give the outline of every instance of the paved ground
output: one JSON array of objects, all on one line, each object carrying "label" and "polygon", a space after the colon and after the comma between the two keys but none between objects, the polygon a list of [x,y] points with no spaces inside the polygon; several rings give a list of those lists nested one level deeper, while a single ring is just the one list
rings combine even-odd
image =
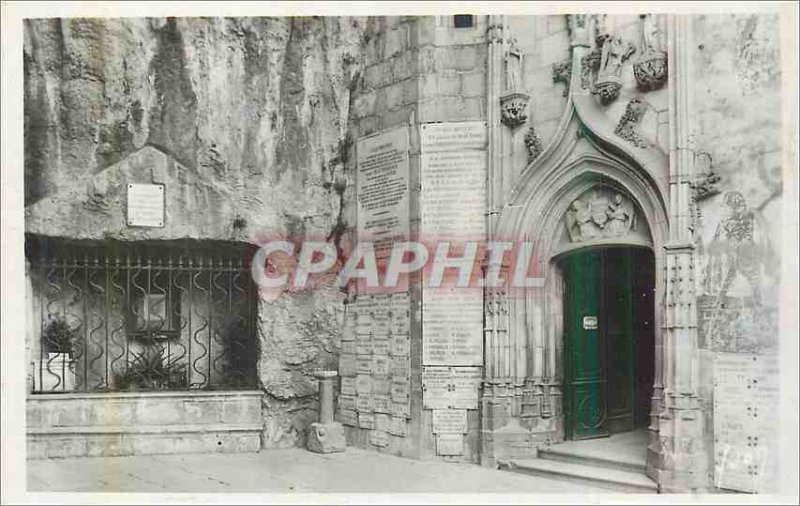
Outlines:
[{"label": "paved ground", "polygon": [[276,450],[250,454],[206,454],[36,460],[28,461],[28,491],[33,492],[196,492],[217,493],[258,492],[281,493],[538,493],[575,493],[579,494],[608,493],[605,489],[546,478],[526,476],[472,465],[430,461],[417,461],[349,447],[344,454],[318,455],[302,449]]}]

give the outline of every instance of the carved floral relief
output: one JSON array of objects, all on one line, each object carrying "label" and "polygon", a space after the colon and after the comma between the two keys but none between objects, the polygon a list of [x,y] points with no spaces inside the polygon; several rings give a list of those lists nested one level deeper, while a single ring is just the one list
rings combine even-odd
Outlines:
[{"label": "carved floral relief", "polygon": [[565,219],[569,238],[571,242],[583,242],[595,239],[614,238],[624,237],[636,229],[636,223],[637,219],[634,205],[631,199],[621,193],[608,189],[593,189],[574,201],[565,215]]}]

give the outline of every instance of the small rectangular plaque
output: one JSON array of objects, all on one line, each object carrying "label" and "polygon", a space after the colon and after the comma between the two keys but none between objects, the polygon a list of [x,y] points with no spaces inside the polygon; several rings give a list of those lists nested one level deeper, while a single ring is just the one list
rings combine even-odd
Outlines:
[{"label": "small rectangular plaque", "polygon": [[598,320],[597,316],[583,316],[583,328],[586,330],[594,330],[598,328]]},{"label": "small rectangular plaque", "polygon": [[165,186],[162,184],[128,184],[127,203],[127,222],[129,226],[150,227],[163,227],[165,219]]},{"label": "small rectangular plaque", "polygon": [[445,456],[450,455],[463,455],[463,434],[439,434],[436,436],[437,446],[437,454]]},{"label": "small rectangular plaque", "polygon": [[462,409],[451,409],[443,410],[435,409],[432,411],[433,433],[449,433],[462,434],[467,432],[467,411]]}]

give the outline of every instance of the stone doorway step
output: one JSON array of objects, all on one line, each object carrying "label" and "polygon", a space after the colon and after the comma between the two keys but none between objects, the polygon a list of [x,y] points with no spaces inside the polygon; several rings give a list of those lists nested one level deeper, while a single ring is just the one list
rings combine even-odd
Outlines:
[{"label": "stone doorway step", "polygon": [[617,492],[642,493],[658,493],[658,485],[645,474],[645,464],[647,431],[636,431],[631,433],[619,434],[606,438],[583,441],[572,441],[539,449],[537,459],[510,459],[500,466],[513,472],[553,478],[598,486]]}]

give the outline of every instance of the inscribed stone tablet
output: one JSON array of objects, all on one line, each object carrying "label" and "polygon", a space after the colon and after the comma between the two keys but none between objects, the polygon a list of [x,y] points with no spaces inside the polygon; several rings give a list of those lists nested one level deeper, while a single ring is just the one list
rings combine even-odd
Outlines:
[{"label": "inscribed stone tablet", "polygon": [[356,357],[357,369],[358,374],[370,374],[372,371],[372,355],[357,355]]},{"label": "inscribed stone tablet", "polygon": [[391,391],[391,383],[389,378],[385,376],[374,376],[372,382],[372,390],[373,394],[380,395],[389,395]]},{"label": "inscribed stone tablet", "polygon": [[358,334],[356,338],[356,353],[359,355],[368,355],[373,353],[372,336],[368,334]]},{"label": "inscribed stone tablet", "polygon": [[409,380],[405,378],[392,378],[392,385],[391,396],[393,401],[398,402],[405,401],[409,398],[409,394],[410,390]]},{"label": "inscribed stone tablet", "polygon": [[357,408],[356,401],[356,397],[353,395],[340,395],[338,398],[339,408],[347,410],[356,410]]},{"label": "inscribed stone tablet", "polygon": [[388,256],[392,240],[408,236],[409,212],[409,197],[408,128],[404,126],[399,128],[374,135],[358,139],[356,152],[357,178],[357,230],[359,238],[374,241],[377,258]]},{"label": "inscribed stone tablet", "polygon": [[388,446],[389,439],[386,431],[382,430],[374,430],[370,432],[369,439],[371,444],[378,447],[384,447]]},{"label": "inscribed stone tablet", "polygon": [[436,435],[437,445],[437,454],[445,456],[452,455],[463,455],[463,434],[453,434],[445,433]]},{"label": "inscribed stone tablet", "polygon": [[395,356],[400,356],[407,357],[410,352],[410,341],[409,336],[405,334],[399,335],[392,335],[391,340],[391,354]]},{"label": "inscribed stone tablet", "polygon": [[391,413],[391,400],[389,395],[377,395],[377,394],[373,396],[374,406],[373,410],[377,413]]},{"label": "inscribed stone tablet", "polygon": [[358,395],[367,395],[372,393],[372,377],[368,374],[359,374],[356,378],[356,391]]},{"label": "inscribed stone tablet", "polygon": [[444,410],[434,409],[432,412],[433,433],[456,433],[461,434],[467,432],[467,411],[463,409],[448,409]]},{"label": "inscribed stone tablet", "polygon": [[357,379],[354,377],[341,377],[341,395],[349,396],[356,395],[357,391]]},{"label": "inscribed stone tablet", "polygon": [[422,375],[423,391],[423,404],[426,409],[445,409],[450,408],[453,404],[451,397],[452,374],[449,367],[424,367]]},{"label": "inscribed stone tablet", "polygon": [[341,354],[356,355],[356,341],[342,341],[341,348]]},{"label": "inscribed stone tablet", "polygon": [[358,424],[360,428],[367,429],[374,429],[375,421],[374,414],[370,413],[363,413],[359,412],[358,415]]},{"label": "inscribed stone tablet", "polygon": [[410,378],[410,362],[409,357],[405,356],[391,356],[391,370],[390,372],[393,378]]},{"label": "inscribed stone tablet", "polygon": [[372,396],[368,394],[359,394],[356,399],[356,403],[357,409],[360,413],[370,413],[374,411],[374,400]]},{"label": "inscribed stone tablet", "polygon": [[388,355],[373,355],[373,364],[372,373],[377,376],[388,376],[390,372],[390,360]]},{"label": "inscribed stone tablet", "polygon": [[401,402],[393,402],[392,407],[392,412],[391,414],[395,417],[410,418],[410,401],[407,399]]},{"label": "inscribed stone tablet", "polygon": [[389,427],[388,432],[389,434],[401,437],[406,437],[407,431],[405,415],[400,416],[392,416]]},{"label": "inscribed stone tablet", "polygon": [[354,376],[357,371],[356,357],[351,354],[341,354],[339,358],[339,373],[343,378],[349,376]]},{"label": "inscribed stone tablet", "polygon": [[373,340],[372,345],[373,354],[378,355],[382,355],[387,356],[391,353],[390,339],[386,338],[378,339],[376,335],[376,339]]},{"label": "inscribed stone tablet", "polygon": [[129,226],[154,227],[163,227],[165,220],[165,188],[163,184],[128,184],[127,203],[127,222]]},{"label": "inscribed stone tablet", "polygon": [[353,410],[347,410],[341,409],[338,414],[338,418],[339,422],[345,425],[354,427],[358,425],[358,413]]}]

